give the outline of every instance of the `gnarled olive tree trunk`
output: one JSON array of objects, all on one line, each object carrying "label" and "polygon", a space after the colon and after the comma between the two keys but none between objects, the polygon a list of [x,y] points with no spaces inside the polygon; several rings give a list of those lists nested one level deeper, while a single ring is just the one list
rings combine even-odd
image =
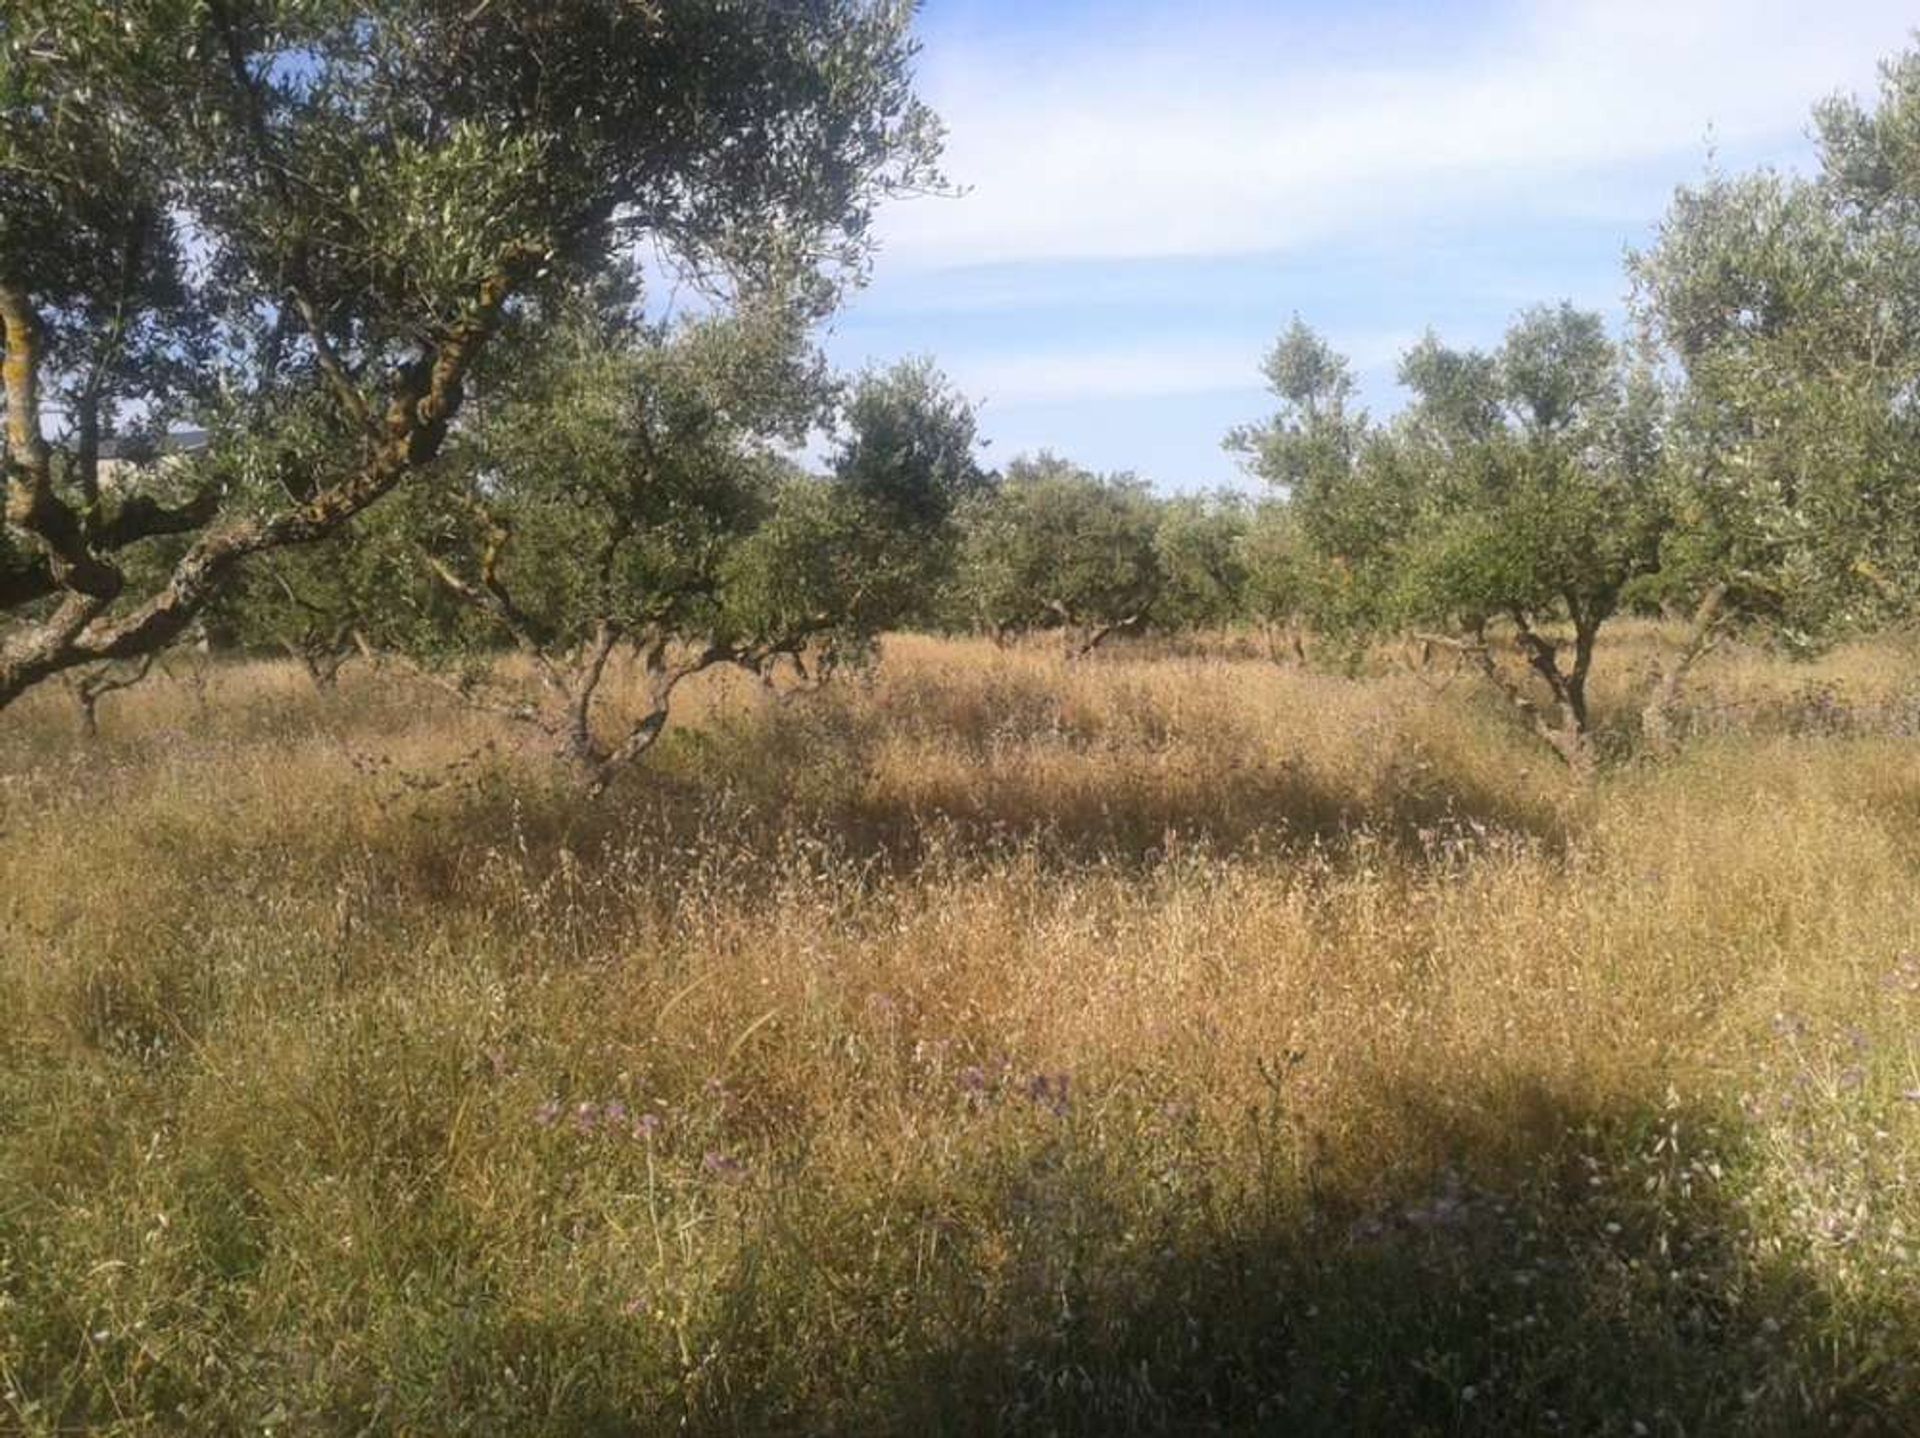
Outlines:
[{"label": "gnarled olive tree trunk", "polygon": [[1716,646],[1729,586],[1721,582],[1710,587],[1696,604],[1680,652],[1664,665],[1657,666],[1653,687],[1641,714],[1643,742],[1651,756],[1669,758],[1679,748],[1675,725],[1681,687],[1696,663]]},{"label": "gnarled olive tree trunk", "polygon": [[1417,634],[1418,641],[1452,649],[1461,654],[1515,710],[1533,733],[1558,756],[1577,780],[1589,783],[1597,772],[1598,760],[1592,737],[1587,689],[1599,630],[1612,611],[1610,602],[1583,602],[1571,595],[1566,598],[1575,631],[1570,649],[1560,641],[1540,633],[1523,610],[1510,615],[1515,626],[1514,645],[1529,670],[1543,682],[1551,702],[1543,705],[1523,683],[1503,669],[1482,624],[1474,626],[1465,639],[1436,634]]}]

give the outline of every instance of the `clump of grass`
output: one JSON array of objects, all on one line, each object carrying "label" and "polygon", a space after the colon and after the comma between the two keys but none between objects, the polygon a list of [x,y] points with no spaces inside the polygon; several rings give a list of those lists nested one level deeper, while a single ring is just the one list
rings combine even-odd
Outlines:
[{"label": "clump of grass", "polygon": [[[1909,1431],[1920,1419],[1920,1044],[1919,765],[1906,742],[1853,729],[1723,724],[1670,765],[1615,768],[1582,793],[1466,688],[1301,674],[1252,658],[1127,652],[1070,667],[1051,654],[906,638],[863,685],[785,703],[716,685],[648,768],[594,806],[484,722],[349,672],[338,695],[308,696],[277,666],[218,668],[201,695],[160,682],[117,696],[98,748],[81,753],[53,708],[28,712],[4,743],[0,895],[0,1408],[20,1431],[1406,1431]],[[1799,683],[1742,653],[1702,672],[1721,695]]]}]

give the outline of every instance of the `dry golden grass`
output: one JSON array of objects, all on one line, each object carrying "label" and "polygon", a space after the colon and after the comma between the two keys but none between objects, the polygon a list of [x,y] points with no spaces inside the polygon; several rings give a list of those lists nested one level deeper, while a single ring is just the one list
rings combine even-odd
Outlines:
[{"label": "dry golden grass", "polygon": [[[202,687],[161,681],[107,701],[102,745],[83,753],[56,692],[9,714],[0,766],[0,1391],[22,1431],[1171,1431],[1909,1431],[1920,1422],[1920,771],[1905,650],[1862,645],[1809,669],[1734,650],[1701,671],[1684,756],[1664,766],[1619,762],[1582,793],[1473,685],[1391,671],[1345,680],[1247,659],[1110,656],[1072,667],[1047,650],[901,637],[870,680],[783,703],[724,678],[698,688],[656,761],[590,807],[510,735],[417,689],[354,670],[327,696],[280,666],[217,667]],[[1613,654],[1600,707],[1624,731],[1633,661],[1662,638],[1630,631]]]}]

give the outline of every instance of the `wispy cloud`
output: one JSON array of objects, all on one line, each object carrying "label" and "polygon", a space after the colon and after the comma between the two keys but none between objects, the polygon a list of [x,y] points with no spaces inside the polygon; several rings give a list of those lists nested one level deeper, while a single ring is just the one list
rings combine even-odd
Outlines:
[{"label": "wispy cloud", "polygon": [[1367,403],[1384,412],[1398,404],[1396,357],[1430,323],[1455,342],[1491,344],[1521,305],[1564,297],[1614,311],[1622,295],[1621,248],[1646,238],[1675,184],[1701,175],[1710,144],[1728,167],[1807,162],[1810,105],[1836,90],[1870,91],[1877,61],[1910,43],[1913,0],[1575,0],[1521,6],[1512,0],[1047,0],[929,0],[920,87],[950,125],[948,170],[966,198],[899,203],[881,215],[878,281],[842,315],[830,351],[845,366],[930,351],[982,411],[996,458],[1044,444],[1106,468],[1136,468],[1174,485],[1229,482],[1235,473],[1219,437],[1267,408],[1258,367],[1263,350],[1296,311],[1353,358]]},{"label": "wispy cloud", "polygon": [[932,266],[1096,257],[1198,255],[1293,249],[1383,222],[1502,204],[1578,213],[1606,200],[1618,177],[1655,158],[1701,156],[1710,137],[1732,149],[1791,144],[1804,129],[1809,102],[1836,88],[1871,82],[1870,58],[1900,46],[1914,20],[1910,4],[1878,0],[1598,0],[1460,18],[1451,42],[1436,46],[1433,24],[1379,24],[1375,54],[1356,64],[1326,67],[1297,17],[1244,15],[1213,23],[1199,7],[1183,7],[1181,26],[1093,23],[1057,44],[930,46],[923,86],[950,124],[949,171],[972,190],[962,201],[923,200],[896,206],[882,220],[889,265]]},{"label": "wispy cloud", "polygon": [[1072,399],[1125,399],[1145,396],[1260,389],[1260,375],[1243,347],[1201,347],[1178,343],[1030,350],[1013,353],[947,356],[946,367],[962,390],[1004,407],[1050,404]]}]

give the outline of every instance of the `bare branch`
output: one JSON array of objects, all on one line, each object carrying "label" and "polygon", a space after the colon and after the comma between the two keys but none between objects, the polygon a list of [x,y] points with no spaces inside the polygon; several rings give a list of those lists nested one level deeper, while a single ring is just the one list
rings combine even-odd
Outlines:
[{"label": "bare branch", "polygon": [[98,737],[98,703],[107,694],[133,687],[145,679],[153,667],[155,655],[147,654],[142,656],[136,665],[129,669],[114,660],[103,663],[68,679],[68,687],[80,709],[80,730],[83,739],[92,740]]},{"label": "bare branch", "polygon": [[317,309],[302,289],[296,286],[291,291],[293,301],[303,320],[319,366],[342,406],[364,431],[377,434],[377,426],[365,396],[352,378],[328,337]]},{"label": "bare branch", "polygon": [[[292,508],[204,535],[180,558],[165,586],[129,611],[112,619],[104,616],[108,600],[71,581],[55,560],[54,575],[73,594],[50,621],[22,631],[0,650],[0,708],[40,680],[58,672],[101,659],[129,657],[162,647],[178,637],[247,557],[276,547],[314,542],[329,535],[395,487],[410,471],[435,459],[462,398],[462,380],[497,326],[503,307],[522,278],[544,259],[544,252],[530,247],[513,251],[482,285],[467,313],[442,338],[432,356],[402,373],[385,415],[383,436],[351,475]],[[10,382],[17,367],[10,347],[7,364]],[[17,418],[10,402],[8,423],[30,424]],[[38,422],[31,422],[26,438],[38,437]]]},{"label": "bare branch", "polygon": [[457,599],[491,618],[505,629],[520,650],[533,660],[546,686],[558,693],[567,694],[571,687],[541,641],[533,620],[515,603],[499,572],[499,563],[512,536],[511,526],[476,501],[468,506],[487,530],[480,560],[480,584],[473,584],[437,557],[427,553],[423,558],[433,576]]},{"label": "bare branch", "polygon": [[94,549],[111,551],[123,548],[142,539],[191,532],[205,527],[217,514],[221,497],[219,489],[210,486],[199,491],[182,504],[169,506],[147,495],[130,496],[108,517],[89,527],[88,537]]},{"label": "bare branch", "polygon": [[[247,132],[255,152],[255,162],[284,206],[293,206],[286,173],[268,128],[258,78],[248,69],[244,39],[226,4],[216,0],[209,8],[225,44],[229,72],[239,95]],[[329,339],[321,314],[308,293],[305,249],[297,246],[287,260],[289,293],[314,349],[316,360],[341,406],[368,436],[378,436],[379,427],[364,394],[352,378]]]}]

